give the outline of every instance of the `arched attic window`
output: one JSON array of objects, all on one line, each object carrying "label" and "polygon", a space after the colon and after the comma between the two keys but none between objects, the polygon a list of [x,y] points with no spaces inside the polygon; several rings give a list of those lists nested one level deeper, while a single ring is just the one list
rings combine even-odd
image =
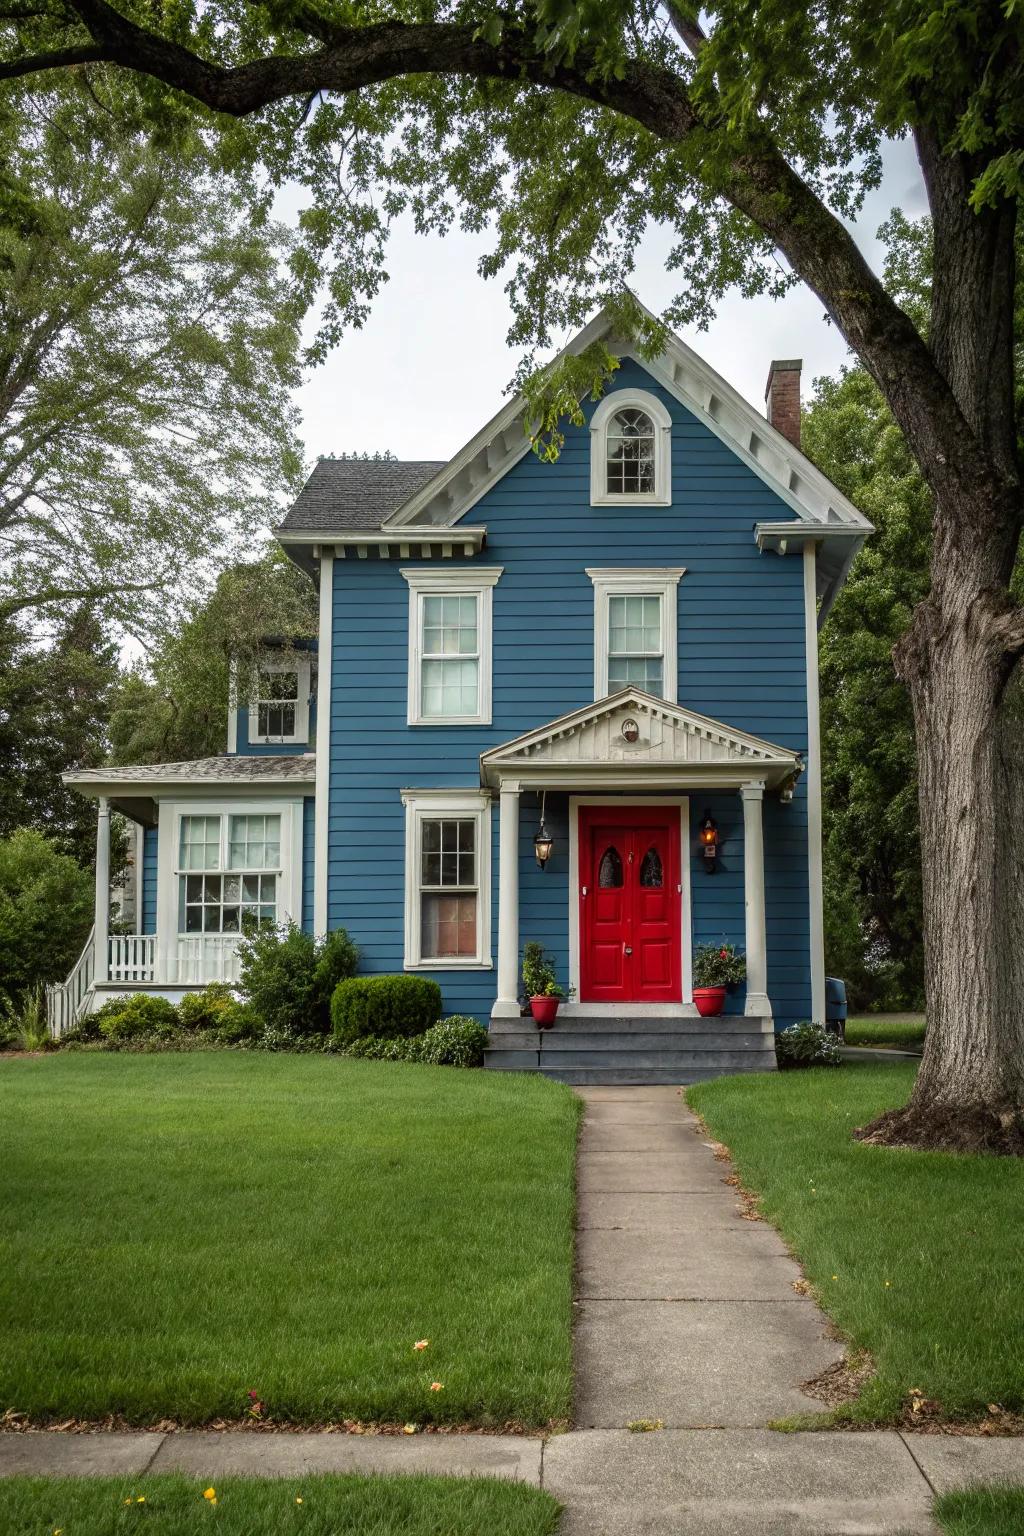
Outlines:
[{"label": "arched attic window", "polygon": [[629,505],[671,505],[671,418],[664,404],[649,391],[614,390],[600,402],[591,420],[591,504],[596,506]]}]

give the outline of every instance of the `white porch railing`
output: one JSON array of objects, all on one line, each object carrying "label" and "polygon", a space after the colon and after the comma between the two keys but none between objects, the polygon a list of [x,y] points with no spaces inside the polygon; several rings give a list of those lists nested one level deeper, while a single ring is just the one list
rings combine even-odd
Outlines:
[{"label": "white porch railing", "polygon": [[94,939],[95,929],[91,929],[80,956],[65,982],[46,986],[46,1014],[51,1036],[58,1039],[76,1024],[84,1012],[92,985],[94,970]]},{"label": "white porch railing", "polygon": [[200,985],[215,981],[233,983],[237,982],[239,973],[237,948],[239,935],[204,934],[179,937],[177,945],[177,983],[183,985]]},{"label": "white porch railing", "polygon": [[154,981],[156,973],[156,942],[154,934],[133,934],[129,935],[110,935],[108,942],[108,978],[110,982],[141,983]]}]

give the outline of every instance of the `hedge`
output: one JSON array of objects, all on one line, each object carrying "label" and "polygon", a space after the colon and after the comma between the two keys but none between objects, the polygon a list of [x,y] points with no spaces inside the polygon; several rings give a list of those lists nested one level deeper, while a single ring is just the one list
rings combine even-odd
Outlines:
[{"label": "hedge", "polygon": [[362,1037],[372,1036],[378,1039],[409,1038],[423,1034],[440,1020],[442,1004],[441,989],[437,982],[423,977],[402,974],[351,978],[341,981],[335,989],[331,1004],[331,1016],[335,1040],[343,1047]]}]

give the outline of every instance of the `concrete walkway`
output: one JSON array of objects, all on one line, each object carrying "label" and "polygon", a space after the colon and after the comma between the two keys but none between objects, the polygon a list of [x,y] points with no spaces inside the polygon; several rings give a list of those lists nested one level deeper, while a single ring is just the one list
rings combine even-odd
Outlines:
[{"label": "concrete walkway", "polygon": [[[466,1435],[371,1436],[196,1432],[79,1435],[41,1432],[0,1434],[0,1475],[126,1475],[182,1471],[207,1479],[242,1474],[296,1478],[318,1472],[441,1473],[515,1478],[547,1489],[567,1506],[559,1536],[932,1536],[933,1495],[971,1481],[1024,1481],[1024,1441],[877,1432],[777,1434],[765,1428],[768,1419],[821,1407],[800,1388],[842,1354],[817,1306],[793,1290],[799,1271],[772,1227],[744,1218],[728,1165],[716,1160],[676,1088],[606,1088],[581,1089],[587,1105],[579,1161],[580,1215],[576,1309],[577,1428],[550,1438]],[[639,1418],[664,1423],[661,1430],[632,1434],[625,1426]]]}]

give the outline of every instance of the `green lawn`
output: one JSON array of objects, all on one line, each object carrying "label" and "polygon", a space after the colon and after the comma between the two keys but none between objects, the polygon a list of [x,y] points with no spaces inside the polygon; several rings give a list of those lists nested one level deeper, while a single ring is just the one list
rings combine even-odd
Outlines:
[{"label": "green lawn", "polygon": [[1024,1189],[1024,1166],[1017,1160],[866,1147],[851,1139],[851,1131],[909,1096],[915,1065],[895,1063],[722,1079],[688,1088],[688,1101],[707,1121],[714,1136],[730,1147],[743,1185],[763,1196],[761,1210],[780,1230],[802,1263],[829,1313],[856,1346],[871,1350],[878,1372],[849,1413],[858,1419],[886,1421],[899,1415],[912,1389],[918,1389],[951,1416],[983,1415],[991,1402],[1019,1411],[1024,1404],[1024,1355],[1019,1348],[1024,1259],[1020,1236]]},{"label": "green lawn", "polygon": [[579,1102],[559,1084],[513,1075],[303,1056],[226,1052],[156,1055],[70,1054],[0,1063],[0,1182],[5,1216],[0,1244],[0,1406],[43,1417],[122,1415],[139,1424],[169,1417],[194,1424],[243,1414],[253,1389],[272,1415],[311,1423],[343,1419],[539,1424],[568,1415],[571,1399],[571,1281],[574,1205],[573,1166]]},{"label": "green lawn", "polygon": [[[215,1525],[217,1536],[408,1536],[551,1536],[558,1523],[559,1506],[548,1494],[524,1485],[496,1480],[429,1477],[314,1476],[277,1480],[226,1478],[211,1484],[177,1475],[124,1478],[9,1478],[0,1483],[4,1536],[133,1536],[208,1536]],[[212,1485],[217,1500],[215,1507],[203,1494]]]},{"label": "green lawn", "polygon": [[924,1040],[926,1023],[924,1014],[909,1014],[900,1014],[852,1017],[846,1022],[845,1043],[851,1046],[913,1048],[921,1045]]},{"label": "green lawn", "polygon": [[943,1496],[936,1501],[935,1514],[945,1536],[1019,1536],[1024,1529],[1024,1487],[995,1486],[959,1490]]}]

